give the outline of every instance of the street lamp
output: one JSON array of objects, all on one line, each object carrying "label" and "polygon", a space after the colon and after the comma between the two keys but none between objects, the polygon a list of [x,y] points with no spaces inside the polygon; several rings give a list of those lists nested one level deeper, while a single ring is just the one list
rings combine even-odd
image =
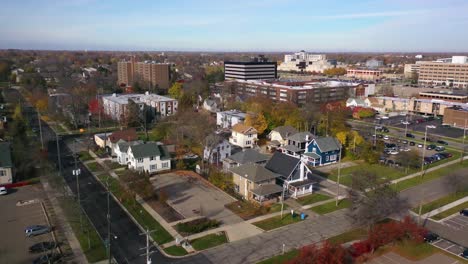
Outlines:
[{"label": "street lamp", "polygon": [[432,128],[437,128],[433,125],[426,125],[425,128],[425,132],[423,148],[422,160],[421,167],[421,177],[423,177],[424,162],[426,146],[427,138],[427,129],[429,128],[434,129]]}]

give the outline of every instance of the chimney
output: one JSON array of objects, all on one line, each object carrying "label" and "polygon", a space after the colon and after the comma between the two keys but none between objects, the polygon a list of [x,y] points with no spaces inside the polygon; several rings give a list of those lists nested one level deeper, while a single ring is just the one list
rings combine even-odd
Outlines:
[{"label": "chimney", "polygon": [[305,138],[306,141],[308,142],[310,140],[310,136],[307,134]]},{"label": "chimney", "polygon": [[116,93],[113,93],[112,96],[115,97],[116,97]]}]

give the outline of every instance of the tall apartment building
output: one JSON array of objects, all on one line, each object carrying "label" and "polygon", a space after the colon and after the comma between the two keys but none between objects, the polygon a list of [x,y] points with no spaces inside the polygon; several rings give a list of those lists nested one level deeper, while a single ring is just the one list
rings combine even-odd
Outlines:
[{"label": "tall apartment building", "polygon": [[264,56],[260,56],[252,59],[251,61],[244,62],[224,61],[224,67],[225,79],[227,80],[231,79],[244,80],[273,80],[277,78],[277,62],[269,62]]},{"label": "tall apartment building", "polygon": [[[225,85],[231,85],[233,94],[242,98],[258,96],[264,96],[276,102],[290,102],[299,105],[303,105],[309,102],[318,103],[324,103],[332,101],[344,100],[350,97],[355,97],[361,94],[373,94],[363,91],[368,88],[365,85],[358,83],[331,81],[321,82],[291,82],[269,81],[258,81],[252,80],[248,81],[238,80],[225,81]],[[228,84],[233,82],[233,84]]]},{"label": "tall apartment building", "polygon": [[419,62],[419,78],[418,80],[419,84],[432,86],[435,85],[442,85],[463,88],[468,88],[468,56],[453,56],[450,60],[446,59],[434,62],[430,61],[423,61]]},{"label": "tall apartment building", "polygon": [[284,57],[284,61],[278,66],[278,70],[283,71],[318,72],[323,73],[324,70],[336,67],[336,60],[328,60],[325,54],[314,54],[308,53],[303,50],[293,54],[286,54]]},{"label": "tall apartment building", "polygon": [[150,83],[152,86],[157,87],[161,89],[169,89],[170,83],[170,65],[163,63],[157,63],[152,61],[136,62],[133,56],[130,61],[125,60],[118,62],[117,68],[118,70],[118,84],[130,85],[137,81],[142,81]]},{"label": "tall apartment building", "polygon": [[167,97],[154,94],[152,94],[148,93],[142,94],[115,94],[102,96],[102,104],[104,109],[104,113],[110,117],[115,120],[121,121],[125,119],[127,114],[127,109],[129,100],[133,101],[137,104],[140,109],[143,109],[145,105],[149,107],[152,115],[154,116],[158,115],[163,117],[172,115],[177,112],[178,105],[178,101],[175,99]]}]

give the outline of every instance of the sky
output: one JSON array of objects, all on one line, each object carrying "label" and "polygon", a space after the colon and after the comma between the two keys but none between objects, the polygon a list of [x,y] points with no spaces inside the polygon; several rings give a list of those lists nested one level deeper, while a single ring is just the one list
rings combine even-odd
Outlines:
[{"label": "sky", "polygon": [[0,0],[0,49],[13,48],[19,49],[78,50],[207,51],[224,51],[228,52],[245,51],[283,52],[300,50],[330,52],[468,52],[468,0],[294,0],[135,0],[131,1],[117,0]]}]

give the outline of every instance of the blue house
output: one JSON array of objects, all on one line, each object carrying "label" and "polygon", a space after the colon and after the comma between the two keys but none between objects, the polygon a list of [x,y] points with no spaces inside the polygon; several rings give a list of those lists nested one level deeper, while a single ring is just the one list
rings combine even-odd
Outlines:
[{"label": "blue house", "polygon": [[315,138],[307,145],[305,153],[302,156],[303,161],[307,162],[307,164],[314,166],[320,166],[325,165],[336,162],[339,160],[341,144],[336,138],[330,137],[319,137]]}]

